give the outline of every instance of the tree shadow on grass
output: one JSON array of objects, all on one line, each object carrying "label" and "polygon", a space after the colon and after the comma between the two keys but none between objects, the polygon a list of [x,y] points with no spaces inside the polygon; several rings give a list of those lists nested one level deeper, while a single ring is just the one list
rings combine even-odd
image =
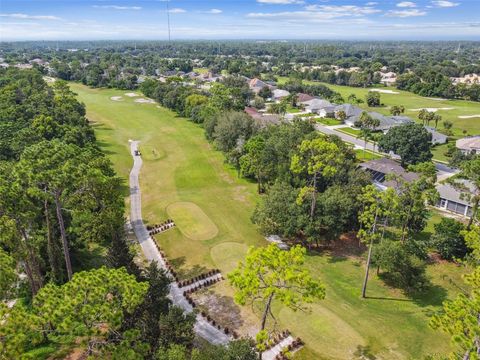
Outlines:
[{"label": "tree shadow on grass", "polygon": [[447,298],[448,293],[446,289],[438,285],[429,284],[431,285],[423,291],[415,292],[410,295],[413,301],[418,305],[422,307],[435,306],[440,306]]},{"label": "tree shadow on grass", "polygon": [[203,266],[198,265],[198,264],[191,267],[185,268],[186,258],[187,257],[184,256],[168,260],[170,263],[177,272],[179,279],[184,280],[192,278],[197,276],[208,271],[209,269]]},{"label": "tree shadow on grass", "polygon": [[113,155],[118,153],[112,150],[111,151],[112,146],[113,145],[105,141],[101,141],[97,139],[96,144],[101,148],[103,153],[107,155]]},{"label": "tree shadow on grass", "polygon": [[413,302],[413,300],[412,299],[398,298],[385,297],[375,296],[366,296],[365,299],[370,300],[376,300],[389,301],[408,302]]}]

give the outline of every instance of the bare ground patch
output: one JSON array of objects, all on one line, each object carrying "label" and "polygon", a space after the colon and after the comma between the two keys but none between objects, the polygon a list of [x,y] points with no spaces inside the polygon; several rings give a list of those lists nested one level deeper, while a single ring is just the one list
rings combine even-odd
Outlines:
[{"label": "bare ground patch", "polygon": [[204,288],[192,294],[197,303],[199,311],[204,311],[209,314],[214,320],[222,326],[239,332],[244,324],[244,322],[241,316],[241,310],[239,306],[235,304],[233,298],[223,295],[216,294],[211,288]]}]

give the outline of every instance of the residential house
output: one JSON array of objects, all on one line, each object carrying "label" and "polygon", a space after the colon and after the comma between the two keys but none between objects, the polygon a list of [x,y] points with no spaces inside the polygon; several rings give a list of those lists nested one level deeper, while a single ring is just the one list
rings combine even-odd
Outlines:
[{"label": "residential house", "polygon": [[354,126],[354,123],[358,120],[359,120],[363,110],[360,108],[351,104],[343,104],[335,107],[334,112],[335,118],[338,118],[338,114],[341,110],[342,111],[344,112],[346,116],[345,123],[346,124],[350,126]]},{"label": "residential house", "polygon": [[253,78],[255,79],[251,79],[249,83],[249,87],[254,93],[258,94],[259,91],[265,87],[269,85],[263,81],[257,78]]},{"label": "residential house", "polygon": [[469,217],[472,215],[472,204],[468,198],[468,194],[472,194],[475,190],[474,184],[467,180],[457,180],[458,186],[447,183],[437,185],[436,188],[439,194],[440,198],[436,205],[439,208],[462,216]]},{"label": "residential house", "polygon": [[468,74],[463,77],[451,78],[450,78],[452,82],[453,85],[463,84],[470,85],[476,84],[480,84],[480,75],[476,74]]},{"label": "residential house", "polygon": [[290,92],[286,90],[280,89],[274,89],[272,92],[272,99],[276,101],[278,101],[290,95]]},{"label": "residential house", "polygon": [[282,118],[278,115],[274,114],[268,114],[260,113],[257,109],[250,107],[245,107],[244,112],[251,116],[256,122],[258,124],[262,127],[264,127],[270,125],[277,125],[281,123],[282,122]]},{"label": "residential house", "polygon": [[399,163],[394,160],[385,158],[380,159],[372,160],[360,164],[360,168],[364,170],[369,172],[372,176],[372,181],[375,186],[384,191],[388,187],[395,187],[399,186],[395,180],[387,180],[387,175],[397,175],[402,179],[407,182],[411,182],[416,180],[420,177],[417,173],[405,170]]},{"label": "residential house", "polygon": [[425,125],[425,129],[432,135],[432,138],[431,143],[434,145],[440,144],[444,144],[447,142],[448,138],[448,136],[439,132],[434,128],[426,126]]},{"label": "residential house", "polygon": [[397,79],[397,74],[393,72],[380,72],[380,74],[381,78],[380,83],[386,86],[390,86],[394,85]]},{"label": "residential house", "polygon": [[378,119],[380,122],[379,126],[375,129],[382,131],[386,133],[392,128],[398,126],[408,124],[413,122],[414,121],[410,118],[406,116],[386,116],[379,113],[373,112],[372,112],[368,114],[374,118],[374,119]]},{"label": "residential house", "polygon": [[297,93],[297,103],[303,103],[314,99],[315,97],[312,96],[308,94],[303,93],[299,93],[298,95]]},{"label": "residential house", "polygon": [[334,108],[332,104],[328,101],[323,99],[317,98],[313,98],[313,99],[303,102],[301,102],[301,104],[305,109],[307,111],[313,113],[317,113],[320,115],[321,110],[325,110],[321,113],[325,114],[326,112],[325,108],[329,108],[331,112],[331,115],[334,116]]},{"label": "residential house", "polygon": [[460,150],[462,153],[467,154],[480,154],[480,135],[475,135],[477,136],[471,136],[460,139],[456,141],[456,148]]},{"label": "residential house", "polygon": [[397,175],[402,179],[407,182],[411,182],[416,180],[419,178],[419,174],[405,170],[397,161],[391,159],[385,158],[381,158],[379,159],[373,160],[363,163],[359,165],[363,170],[368,171],[371,175],[373,184],[380,189],[384,190],[389,187],[397,187],[398,185],[395,180],[387,180],[387,175]]}]

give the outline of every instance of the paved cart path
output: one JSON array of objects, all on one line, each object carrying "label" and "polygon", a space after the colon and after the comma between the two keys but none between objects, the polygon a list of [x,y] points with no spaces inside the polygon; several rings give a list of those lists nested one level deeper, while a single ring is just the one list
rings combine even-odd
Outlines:
[{"label": "paved cart path", "polygon": [[[141,246],[143,252],[148,261],[156,261],[160,267],[166,269],[166,265],[157,248],[153,240],[150,236],[142,220],[141,201],[141,195],[139,181],[139,175],[142,164],[141,156],[136,156],[134,151],[138,150],[138,141],[130,141],[131,154],[134,160],[134,163],[129,177],[130,187],[130,202],[131,206],[130,221],[135,234]],[[195,326],[196,334],[213,344],[226,344],[230,341],[229,337],[208,322],[198,314]],[[170,286],[170,292],[169,296],[174,304],[182,308],[187,312],[194,311],[183,295],[183,289],[179,289],[178,285],[173,281]]]}]

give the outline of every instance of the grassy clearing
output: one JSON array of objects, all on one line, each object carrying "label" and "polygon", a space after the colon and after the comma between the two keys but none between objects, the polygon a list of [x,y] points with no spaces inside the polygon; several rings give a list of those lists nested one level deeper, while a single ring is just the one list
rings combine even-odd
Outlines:
[{"label": "grassy clearing", "polygon": [[342,121],[336,119],[328,118],[315,118],[316,121],[320,123],[328,126],[341,125],[342,123]]},{"label": "grassy clearing", "polygon": [[287,113],[289,113],[293,114],[301,112],[301,109],[295,107],[289,106],[287,108]]},{"label": "grassy clearing", "polygon": [[357,159],[361,161],[366,161],[378,159],[382,158],[382,156],[378,154],[368,151],[369,150],[365,151],[362,149],[356,149],[355,151]]},{"label": "grassy clearing", "polygon": [[[397,94],[381,94],[381,100],[384,106],[380,107],[370,108],[365,103],[358,105],[369,111],[376,111],[386,115],[390,114],[389,110],[392,105],[403,105],[406,110],[405,114],[416,120],[419,111],[412,111],[412,109],[429,108],[454,108],[451,110],[438,110],[438,114],[442,116],[443,120],[450,120],[453,124],[453,130],[456,136],[464,137],[463,131],[465,130],[468,135],[473,135],[480,134],[480,122],[478,118],[462,119],[458,116],[468,116],[480,114],[480,102],[476,102],[460,100],[452,100],[429,98],[420,96],[406,91],[402,91],[392,87],[377,87],[383,90],[391,90],[399,93]],[[366,94],[372,89],[334,85],[310,81],[306,81],[306,83],[315,84],[323,84],[335,91],[340,93],[346,100],[350,94],[354,94],[360,99],[364,99]],[[281,84],[286,82],[289,79],[285,77],[279,77],[277,81]],[[439,129],[443,125],[439,124]]]},{"label": "grassy clearing", "polygon": [[355,129],[347,126],[345,127],[341,127],[336,129],[337,131],[342,132],[347,134],[352,135],[356,137],[360,136],[361,132],[359,129]]},{"label": "grassy clearing", "polygon": [[[158,223],[168,218],[167,208],[171,203],[186,202],[196,204],[218,229],[218,234],[209,240],[193,240],[180,231],[191,222],[198,222],[199,214],[189,214],[184,224],[157,236],[157,240],[180,272],[181,277],[190,277],[208,268],[216,267],[227,273],[243,258],[249,246],[266,244],[249,220],[258,197],[255,184],[238,178],[235,171],[224,164],[223,154],[211,149],[205,138],[201,128],[154,104],[138,104],[128,97],[122,102],[111,101],[110,96],[123,96],[123,91],[91,89],[77,84],[72,84],[73,89],[87,106],[87,116],[95,125],[96,134],[102,147],[109,155],[119,175],[127,180],[132,161],[129,151],[128,139],[137,139],[141,141],[144,164],[141,175],[142,196],[144,217],[148,223]],[[307,347],[298,354],[298,359],[343,359],[360,358],[358,354],[370,352],[379,358],[390,359],[417,359],[428,353],[446,351],[449,347],[447,337],[429,330],[427,323],[432,312],[438,310],[441,301],[457,294],[461,269],[449,264],[431,265],[428,271],[432,279],[433,287],[429,292],[410,299],[397,290],[387,287],[373,273],[368,292],[370,299],[360,300],[360,289],[364,268],[364,260],[354,257],[337,257],[326,254],[310,254],[305,265],[326,284],[327,296],[325,300],[313,304],[310,313],[293,312],[277,306],[274,311],[280,321],[279,329],[288,328],[307,342]],[[248,334],[258,320],[249,307],[238,308],[232,302],[233,289],[224,281],[213,288],[225,304],[230,304],[233,315],[241,311],[242,328]]]}]

